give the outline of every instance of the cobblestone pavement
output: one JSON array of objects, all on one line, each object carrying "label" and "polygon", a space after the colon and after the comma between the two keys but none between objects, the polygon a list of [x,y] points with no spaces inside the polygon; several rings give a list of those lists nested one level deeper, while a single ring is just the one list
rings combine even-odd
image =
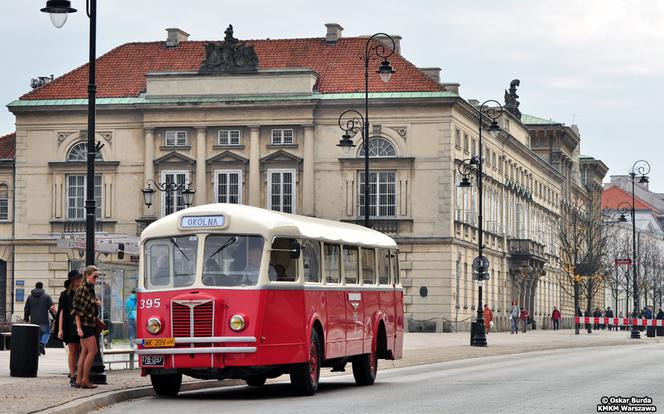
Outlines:
[{"label": "cobblestone pavement", "polygon": [[[662,341],[664,338],[646,338],[644,334],[640,340],[629,339],[629,332],[623,331],[614,332],[601,331],[590,334],[582,331],[580,335],[574,335],[572,329],[559,331],[531,331],[514,335],[507,333],[492,333],[487,336],[487,348],[470,347],[469,332],[449,333],[405,333],[403,359],[395,361],[379,361],[379,368],[384,369],[487,356],[500,355],[552,349],[600,346],[643,344]],[[123,370],[124,364],[113,364],[113,370],[106,370],[108,384],[93,390],[73,389],[68,384],[65,349],[49,349],[46,356],[40,357],[38,378],[16,378],[9,375],[10,351],[0,351],[0,413],[31,413],[62,406],[64,404],[75,405],[77,401],[91,400],[92,395],[101,397],[114,393],[115,399],[122,400],[117,391],[134,389],[150,385],[149,378],[141,377],[138,370]],[[219,381],[200,381],[185,377],[184,381],[188,383],[198,383],[202,386],[219,386]],[[321,375],[331,375],[326,368]],[[228,380],[221,383],[232,383]]]}]

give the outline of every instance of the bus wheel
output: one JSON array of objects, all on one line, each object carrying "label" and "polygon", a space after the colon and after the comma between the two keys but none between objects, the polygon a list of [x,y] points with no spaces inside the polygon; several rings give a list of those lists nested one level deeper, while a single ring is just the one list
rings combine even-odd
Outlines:
[{"label": "bus wheel", "polygon": [[377,355],[375,351],[370,353],[360,355],[353,359],[352,366],[353,375],[357,385],[365,386],[374,384],[377,373]]},{"label": "bus wheel", "polygon": [[157,396],[172,397],[176,396],[179,392],[181,386],[182,380],[182,374],[157,375],[151,374],[150,377],[153,388]]},{"label": "bus wheel", "polygon": [[291,383],[298,394],[306,396],[312,395],[317,391],[319,382],[320,373],[321,357],[320,340],[316,330],[314,328],[311,335],[309,351],[309,359],[306,363],[297,364],[290,373],[290,377]]},{"label": "bus wheel", "polygon": [[246,384],[249,386],[255,387],[262,386],[266,383],[266,377],[262,376],[253,376],[245,379]]}]

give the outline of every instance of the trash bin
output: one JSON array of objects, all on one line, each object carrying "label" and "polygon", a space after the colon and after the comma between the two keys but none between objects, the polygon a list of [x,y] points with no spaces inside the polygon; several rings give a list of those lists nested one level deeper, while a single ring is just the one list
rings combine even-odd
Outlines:
[{"label": "trash bin", "polygon": [[10,351],[10,375],[13,377],[36,377],[38,369],[39,349],[40,329],[39,325],[31,324],[14,324],[11,329],[12,345]]},{"label": "trash bin", "polygon": [[649,337],[655,337],[656,335],[656,328],[653,326],[647,326],[646,331],[646,336]]},{"label": "trash bin", "polygon": [[[658,326],[656,329],[656,335],[659,336],[664,336],[664,327]],[[661,320],[658,320],[658,322],[661,322]]]}]

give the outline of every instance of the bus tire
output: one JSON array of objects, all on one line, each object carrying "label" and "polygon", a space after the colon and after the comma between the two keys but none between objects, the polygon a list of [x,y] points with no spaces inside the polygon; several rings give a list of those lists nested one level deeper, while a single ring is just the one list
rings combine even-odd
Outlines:
[{"label": "bus tire", "polygon": [[357,385],[364,386],[373,385],[375,381],[377,373],[377,355],[375,351],[374,352],[357,356],[353,359],[352,366],[353,375]]},{"label": "bus tire", "polygon": [[157,396],[166,397],[172,397],[177,396],[180,390],[182,381],[182,374],[157,375],[151,374],[150,377],[151,381],[154,391]]},{"label": "bus tire", "polygon": [[322,356],[320,341],[317,331],[313,329],[311,334],[309,350],[309,357],[307,362],[295,365],[290,374],[291,383],[297,393],[304,396],[311,396],[317,391],[319,383],[320,375],[321,356]]},{"label": "bus tire", "polygon": [[262,376],[258,375],[260,376],[254,376],[246,378],[245,381],[248,386],[255,387],[263,386],[266,382],[266,377]]}]

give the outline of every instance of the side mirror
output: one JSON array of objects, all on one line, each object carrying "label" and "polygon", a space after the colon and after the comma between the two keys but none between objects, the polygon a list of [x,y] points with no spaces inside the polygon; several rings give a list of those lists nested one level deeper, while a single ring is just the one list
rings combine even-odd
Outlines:
[{"label": "side mirror", "polygon": [[290,258],[293,259],[297,259],[300,257],[301,253],[301,246],[299,242],[297,240],[293,239],[289,239]]}]

